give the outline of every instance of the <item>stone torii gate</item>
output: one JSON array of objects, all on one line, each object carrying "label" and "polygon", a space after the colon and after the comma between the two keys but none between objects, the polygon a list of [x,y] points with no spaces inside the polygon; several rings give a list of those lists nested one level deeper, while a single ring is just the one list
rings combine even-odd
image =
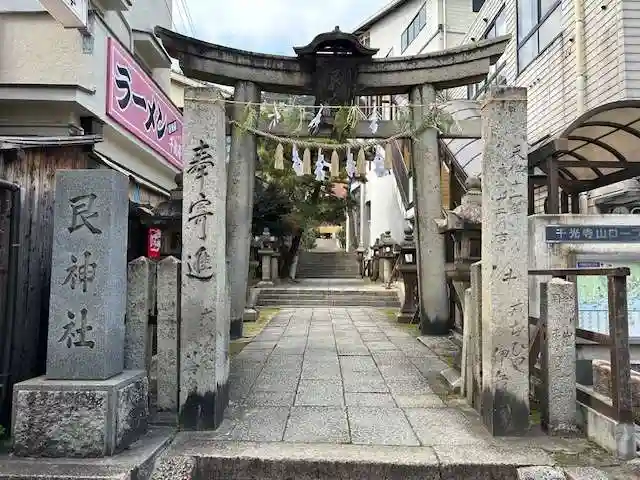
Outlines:
[{"label": "stone torii gate", "polygon": [[[318,35],[308,46],[295,48],[296,57],[270,55],[244,51],[205,42],[158,27],[156,31],[170,55],[178,60],[185,75],[192,78],[234,87],[234,103],[228,113],[212,89],[192,89],[186,94],[184,151],[187,158],[184,179],[182,317],[187,326],[182,327],[180,416],[182,425],[189,428],[215,428],[221,420],[228,393],[228,336],[241,336],[248,277],[253,191],[257,150],[256,137],[240,128],[248,101],[260,105],[261,91],[314,96],[317,104],[352,105],[359,96],[409,94],[411,105],[428,105],[436,102],[436,91],[482,81],[502,54],[509,40],[507,36],[424,55],[381,59],[373,58],[377,51],[363,46],[356,36],[336,30]],[[437,129],[427,127],[412,143],[418,253],[421,326],[424,333],[443,334],[448,332],[448,299],[446,282],[444,240],[434,220],[441,218],[440,163]],[[387,138],[398,132],[392,122],[381,122],[375,135],[369,131],[365,122],[360,123],[352,136],[356,138]],[[226,116],[231,117],[231,150],[228,166],[224,161]],[[412,108],[413,127],[419,128],[425,113],[421,108]],[[271,131],[276,135],[288,135],[280,126]],[[332,118],[323,118],[324,130],[332,125]],[[478,132],[459,135],[478,138]]]}]

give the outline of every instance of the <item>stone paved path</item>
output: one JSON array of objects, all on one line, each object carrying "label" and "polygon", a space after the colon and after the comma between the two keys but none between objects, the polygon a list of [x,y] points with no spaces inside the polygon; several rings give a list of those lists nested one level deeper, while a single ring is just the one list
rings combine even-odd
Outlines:
[{"label": "stone paved path", "polygon": [[492,438],[483,426],[478,414],[461,399],[447,394],[438,372],[449,366],[442,359],[450,355],[453,345],[446,337],[421,337],[426,345],[417,340],[416,334],[387,316],[386,311],[363,307],[282,309],[255,339],[231,360],[230,404],[222,424],[216,432],[181,432],[175,438],[168,458],[197,459],[198,469],[209,478],[314,479],[397,478],[422,480],[513,479],[518,466],[555,464],[556,453],[565,460],[574,456],[592,458],[593,447],[584,439],[562,439],[536,434],[522,438]]},{"label": "stone paved path", "polygon": [[420,343],[407,331],[390,323],[384,312],[363,308],[283,309],[270,323],[232,362],[230,381],[230,406],[227,420],[220,430],[231,439],[257,441],[320,442],[390,445],[423,445],[445,440],[434,429],[434,425],[441,423],[443,415],[448,417],[449,428],[464,430],[468,421],[461,413],[444,409],[444,403],[432,390],[423,373],[441,370],[447,366],[432,351]]}]

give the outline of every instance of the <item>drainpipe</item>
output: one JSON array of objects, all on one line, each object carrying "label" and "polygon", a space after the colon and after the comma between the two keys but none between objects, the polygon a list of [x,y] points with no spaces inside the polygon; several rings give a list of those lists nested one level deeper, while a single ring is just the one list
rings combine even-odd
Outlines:
[{"label": "drainpipe", "polygon": [[442,0],[441,4],[442,12],[442,48],[443,50],[447,49],[447,17],[446,4],[446,0]]},{"label": "drainpipe", "polygon": [[[19,185],[0,179],[0,190],[9,190],[11,193],[11,202],[9,239],[8,263],[6,293],[6,305],[3,323],[5,330],[0,338],[4,340],[4,347],[0,365],[0,376],[7,375],[7,378],[1,379],[4,387],[8,387],[8,376],[10,375],[11,361],[11,348],[13,340],[13,329],[15,321],[15,316],[17,287],[18,258],[20,243],[19,231],[20,223],[21,199],[21,191]],[[3,388],[0,392],[0,409],[4,407],[8,392],[8,388]]]},{"label": "drainpipe", "polygon": [[575,38],[576,60],[576,71],[577,111],[578,117],[586,111],[586,70],[585,47],[585,9],[583,0],[573,0],[573,4],[575,13]]}]

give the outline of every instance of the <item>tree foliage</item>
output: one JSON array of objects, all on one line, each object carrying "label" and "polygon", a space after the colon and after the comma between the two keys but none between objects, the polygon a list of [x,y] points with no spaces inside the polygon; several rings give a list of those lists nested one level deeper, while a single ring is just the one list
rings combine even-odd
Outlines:
[{"label": "tree foliage", "polygon": [[[274,168],[276,144],[260,138],[258,151],[260,160],[257,168],[253,217],[253,234],[260,235],[266,226],[275,235],[298,234],[304,230],[313,228],[324,223],[341,224],[345,221],[346,209],[354,207],[355,201],[348,194],[345,199],[335,194],[334,183],[348,183],[346,177],[331,180],[327,171],[327,181],[317,181],[313,175],[297,176],[290,166],[285,164],[285,170],[278,170]],[[286,145],[285,150],[285,159],[291,159],[291,146]]]}]

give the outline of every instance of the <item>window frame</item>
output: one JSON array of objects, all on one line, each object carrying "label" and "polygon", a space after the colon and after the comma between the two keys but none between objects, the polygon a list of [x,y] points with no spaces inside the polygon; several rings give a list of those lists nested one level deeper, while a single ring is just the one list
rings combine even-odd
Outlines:
[{"label": "window frame", "polygon": [[[541,13],[541,8],[543,0],[529,0],[535,3],[537,11],[537,21],[526,35],[520,41],[520,19],[522,14],[520,7],[520,0],[516,0],[516,67],[518,75],[522,73],[562,35],[562,25],[560,25],[560,31],[555,35],[541,48],[540,43],[539,31],[546,21],[561,8],[562,0],[556,0],[542,16]],[[520,61],[520,52],[534,35],[537,35],[535,46],[535,52],[529,61],[525,65],[521,66]],[[560,21],[562,21],[561,12],[560,13]]]},{"label": "window frame", "polygon": [[[401,35],[401,54],[403,54],[413,42],[426,27],[427,21],[426,0],[421,6],[416,14],[409,23],[407,27],[403,31]],[[424,22],[420,27],[420,19],[422,13],[423,14]],[[413,31],[413,36],[411,37],[409,33],[411,31]]]},{"label": "window frame", "polygon": [[[504,69],[506,65],[506,59],[502,58],[502,62],[496,62],[496,70],[488,75],[485,80],[472,84],[467,85],[467,98],[470,100],[476,99],[481,95],[485,93],[487,89],[498,77]],[[495,27],[497,22],[503,14],[506,20],[506,4],[503,3],[499,10],[494,16],[492,20],[485,29],[481,37],[483,39],[487,39],[489,34]],[[472,96],[471,93],[475,87],[477,88]],[[481,84],[483,86],[476,87]],[[508,27],[506,29],[508,32]],[[498,38],[494,36],[493,38]]]}]

